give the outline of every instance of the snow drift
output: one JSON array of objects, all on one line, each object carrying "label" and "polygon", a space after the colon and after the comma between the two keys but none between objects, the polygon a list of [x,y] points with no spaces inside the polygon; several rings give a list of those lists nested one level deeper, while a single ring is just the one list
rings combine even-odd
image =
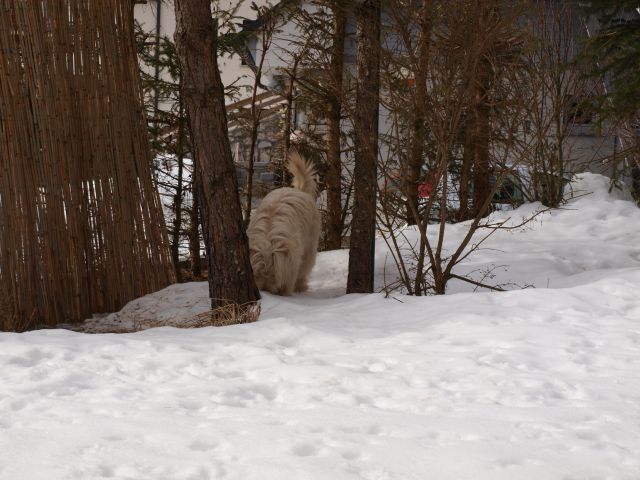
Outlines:
[{"label": "snow drift", "polygon": [[[265,295],[262,319],[255,324],[193,330],[158,328],[134,334],[87,335],[63,330],[36,331],[24,334],[0,334],[0,480],[102,479],[152,480],[273,479],[458,479],[637,479],[640,468],[640,306],[637,291],[640,280],[640,209],[608,193],[605,178],[584,174],[574,188],[593,191],[519,232],[498,232],[483,249],[462,266],[469,272],[498,264],[496,281],[513,284],[514,290],[503,293],[473,293],[469,284],[452,284],[450,296],[417,298],[377,295],[343,295],[347,252],[320,254],[308,294],[287,298]],[[206,283],[176,285],[130,303],[120,312],[92,321],[94,325],[128,325],[151,318],[184,319],[207,309]],[[385,251],[378,251],[378,284],[383,282]],[[514,214],[524,215],[536,206],[526,205]],[[515,289],[515,284],[530,284],[537,288]],[[452,243],[458,227],[451,227]]]}]

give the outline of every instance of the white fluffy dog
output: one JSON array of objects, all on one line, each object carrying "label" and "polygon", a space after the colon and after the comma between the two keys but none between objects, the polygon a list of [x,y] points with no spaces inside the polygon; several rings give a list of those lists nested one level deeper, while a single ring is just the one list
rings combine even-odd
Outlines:
[{"label": "white fluffy dog", "polygon": [[317,194],[316,171],[312,164],[304,160],[296,151],[290,153],[288,169],[293,175],[293,187],[283,187],[270,192],[263,200],[251,219],[247,231],[250,249],[250,260],[258,288],[279,295],[290,295],[294,292],[301,292],[307,290],[307,278],[314,266],[321,226],[321,218],[315,204]]}]

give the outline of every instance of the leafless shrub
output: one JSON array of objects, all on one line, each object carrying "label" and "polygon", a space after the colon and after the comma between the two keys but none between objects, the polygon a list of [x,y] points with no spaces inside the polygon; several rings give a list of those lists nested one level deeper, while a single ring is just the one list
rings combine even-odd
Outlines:
[{"label": "leafless shrub", "polygon": [[[504,8],[504,3],[497,1],[484,2],[469,0],[414,2],[396,0],[389,6],[391,35],[386,44],[383,71],[386,107],[389,111],[388,132],[382,139],[386,144],[386,154],[380,160],[380,207],[378,213],[379,228],[391,249],[403,288],[408,294],[445,293],[447,282],[453,278],[496,291],[502,288],[453,272],[456,266],[484,244],[499,229],[510,228],[508,220],[494,222],[487,215],[492,211],[496,194],[531,155],[531,145],[520,140],[520,136],[529,106],[518,82],[527,67],[523,57],[525,39],[518,25],[524,11],[524,2]],[[467,220],[465,233],[455,246],[445,246],[448,222]],[[418,239],[414,241],[406,237],[402,225],[416,224]]]}]

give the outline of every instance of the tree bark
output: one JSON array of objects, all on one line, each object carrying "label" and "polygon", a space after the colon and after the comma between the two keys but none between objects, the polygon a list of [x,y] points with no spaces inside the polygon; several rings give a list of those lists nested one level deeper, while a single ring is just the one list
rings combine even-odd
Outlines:
[{"label": "tree bark", "polygon": [[281,187],[289,186],[291,184],[287,181],[288,171],[287,164],[288,166],[289,153],[291,146],[292,122],[293,105],[294,99],[295,85],[298,67],[301,57],[295,54],[292,67],[288,74],[288,82],[286,96],[285,119],[283,130],[283,141],[282,156],[276,168],[277,176],[278,180],[276,186]]},{"label": "tree bark", "polygon": [[180,257],[179,253],[180,247],[180,238],[182,231],[182,221],[183,199],[184,184],[183,180],[184,162],[184,153],[185,149],[184,144],[184,138],[185,134],[184,129],[184,109],[182,100],[180,98],[179,103],[178,128],[178,142],[176,155],[177,161],[177,179],[176,190],[174,198],[173,211],[175,216],[173,225],[171,249],[171,254],[176,276],[176,280],[179,284],[183,281],[182,272],[180,265]]},{"label": "tree bark", "polygon": [[257,107],[258,88],[263,88],[261,82],[262,73],[267,51],[270,45],[272,32],[263,28],[273,28],[271,27],[263,26],[261,41],[261,50],[259,63],[255,71],[250,110],[251,118],[250,149],[248,159],[247,185],[246,192],[247,197],[245,206],[244,221],[245,228],[249,225],[253,204],[252,205],[253,193],[253,180],[255,169],[255,156],[260,125],[261,121],[262,109]]},{"label": "tree bark", "polygon": [[199,225],[200,225],[200,206],[201,190],[197,166],[194,160],[193,166],[192,181],[191,186],[192,204],[189,213],[190,224],[189,233],[189,245],[191,264],[191,274],[194,279],[199,278],[202,274]]},{"label": "tree bark", "polygon": [[342,190],[341,133],[342,101],[346,19],[345,6],[343,0],[337,0],[331,4],[333,16],[333,41],[331,53],[330,73],[331,79],[331,93],[328,102],[328,145],[326,178],[327,194],[326,237],[325,246],[327,250],[341,249],[343,224],[342,219]]},{"label": "tree bark", "polygon": [[460,205],[457,218],[460,221],[469,220],[472,216],[469,207],[469,185],[474,157],[475,123],[474,125],[475,111],[469,113],[465,121],[465,137],[463,154],[460,177],[459,196],[459,201]]},{"label": "tree bark", "polygon": [[430,12],[426,3],[421,7],[420,16],[420,39],[415,76],[414,107],[412,122],[408,163],[404,177],[404,193],[406,197],[406,218],[408,225],[417,225],[417,220],[414,213],[419,211],[418,192],[418,186],[423,163],[423,155],[425,139],[425,114],[427,95],[427,77],[431,28]]},{"label": "tree bark", "polygon": [[227,122],[223,88],[217,63],[217,33],[210,6],[210,0],[176,0],[176,45],[181,67],[184,102],[188,115],[192,135],[193,151],[200,177],[203,197],[202,218],[206,241],[209,245],[209,290],[213,309],[230,304],[242,305],[259,300],[260,295],[255,283],[250,262],[248,242],[242,216],[236,174],[228,138]]},{"label": "tree bark", "polygon": [[176,276],[176,280],[178,283],[182,282],[182,274],[180,264],[180,257],[179,253],[180,247],[180,238],[182,230],[183,184],[183,173],[184,159],[182,153],[179,153],[177,157],[177,180],[176,191],[174,196],[173,207],[174,217],[171,244],[171,254]]},{"label": "tree bark", "polygon": [[354,176],[355,190],[352,222],[347,293],[372,293],[374,285],[374,266],[376,215],[378,136],[378,126],[380,62],[380,28],[381,4],[380,0],[362,0],[356,7],[357,33],[357,89],[354,119],[355,139],[355,161]]},{"label": "tree bark", "polygon": [[474,128],[475,126],[474,151],[473,188],[473,217],[484,216],[486,208],[483,207],[491,190],[489,182],[490,173],[489,158],[490,126],[489,121],[490,113],[490,109],[487,97],[490,85],[491,73],[491,66],[487,61],[483,61],[480,66],[480,70],[478,74],[478,82],[475,101],[475,111]]}]

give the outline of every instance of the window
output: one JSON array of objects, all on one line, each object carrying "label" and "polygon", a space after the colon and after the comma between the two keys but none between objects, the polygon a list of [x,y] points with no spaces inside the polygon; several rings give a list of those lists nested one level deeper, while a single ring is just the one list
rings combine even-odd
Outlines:
[{"label": "window", "polygon": [[242,49],[240,55],[242,65],[247,65],[251,67],[255,67],[257,62],[255,62],[257,51],[257,46],[258,42],[256,33],[262,24],[260,19],[253,20],[245,19],[242,23],[242,32],[247,33],[251,32],[248,37],[246,45]]},{"label": "window", "polygon": [[594,110],[592,102],[588,97],[584,96],[574,95],[568,99],[564,115],[564,122],[568,125],[590,125],[594,119]]}]

